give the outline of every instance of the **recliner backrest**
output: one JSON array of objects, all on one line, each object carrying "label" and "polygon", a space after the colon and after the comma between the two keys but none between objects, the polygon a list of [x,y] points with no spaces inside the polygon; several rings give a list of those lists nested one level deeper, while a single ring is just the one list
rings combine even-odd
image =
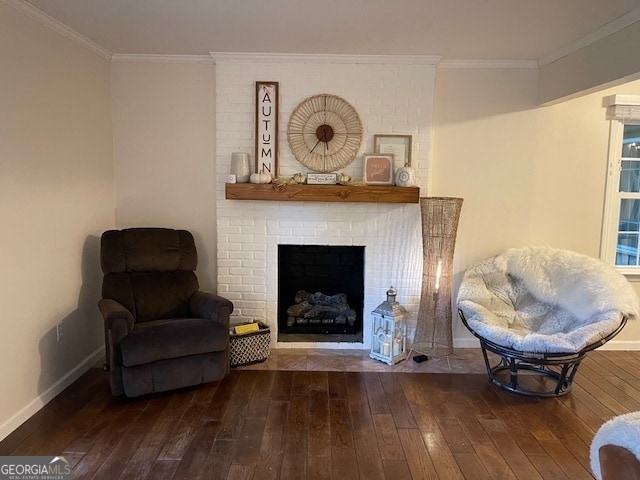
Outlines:
[{"label": "recliner backrest", "polygon": [[130,310],[137,322],[143,322],[166,318],[189,317],[189,298],[200,288],[194,271],[197,265],[197,255],[194,238],[189,231],[160,228],[130,228],[121,230],[111,230],[104,232],[101,238],[101,265],[104,275],[101,297],[116,300]]}]

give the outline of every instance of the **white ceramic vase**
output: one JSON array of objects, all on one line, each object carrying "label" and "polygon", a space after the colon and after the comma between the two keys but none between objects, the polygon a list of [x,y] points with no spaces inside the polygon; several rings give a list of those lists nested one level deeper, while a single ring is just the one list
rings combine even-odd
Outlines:
[{"label": "white ceramic vase", "polygon": [[242,152],[233,152],[232,154],[230,168],[230,174],[235,175],[237,183],[245,183],[249,182],[251,173],[250,168],[250,154]]}]

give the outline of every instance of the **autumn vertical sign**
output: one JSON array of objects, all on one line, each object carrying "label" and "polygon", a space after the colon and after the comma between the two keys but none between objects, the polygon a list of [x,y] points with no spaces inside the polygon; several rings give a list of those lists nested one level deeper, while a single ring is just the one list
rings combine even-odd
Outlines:
[{"label": "autumn vertical sign", "polygon": [[256,82],[256,121],[255,150],[256,172],[264,171],[271,174],[274,178],[278,176],[277,167],[278,145],[278,82]]}]

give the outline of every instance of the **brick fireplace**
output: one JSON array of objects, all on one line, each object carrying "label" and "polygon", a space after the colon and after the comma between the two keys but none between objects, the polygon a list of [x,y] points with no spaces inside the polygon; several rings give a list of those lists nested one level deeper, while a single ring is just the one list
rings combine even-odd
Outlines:
[{"label": "brick fireplace", "polygon": [[[232,151],[253,152],[255,81],[278,81],[280,85],[279,176],[290,176],[299,171],[307,171],[291,154],[286,141],[286,125],[291,111],[303,99],[316,93],[332,93],[347,99],[359,111],[365,132],[360,154],[342,172],[355,178],[362,178],[362,154],[373,151],[373,134],[378,133],[399,133],[413,135],[413,164],[422,196],[427,195],[428,159],[435,64],[431,57],[311,57],[221,55],[213,54],[216,65],[216,203],[218,292],[234,302],[233,322],[259,320],[271,326],[273,347],[369,348],[371,323],[370,312],[386,298],[385,293],[392,284],[398,291],[398,301],[407,308],[410,332],[415,323],[421,292],[422,256],[420,213],[418,204],[351,203],[239,200],[225,200],[225,187]],[[283,245],[356,246],[363,248],[363,286],[361,338],[354,341],[317,342],[312,341],[293,342],[278,340],[278,300],[279,248]]]}]

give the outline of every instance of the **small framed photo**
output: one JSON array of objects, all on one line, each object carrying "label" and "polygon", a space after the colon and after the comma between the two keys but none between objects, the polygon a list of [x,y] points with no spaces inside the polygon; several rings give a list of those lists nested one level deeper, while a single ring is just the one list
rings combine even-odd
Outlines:
[{"label": "small framed photo", "polygon": [[394,162],[394,154],[385,154],[373,153],[364,155],[363,170],[363,179],[365,184],[372,185],[393,185],[393,178],[394,170],[393,166]]},{"label": "small framed photo", "polygon": [[387,153],[394,154],[395,160],[394,168],[400,168],[406,165],[411,166],[411,159],[412,139],[412,135],[378,134],[374,135],[374,149],[376,153]]}]

